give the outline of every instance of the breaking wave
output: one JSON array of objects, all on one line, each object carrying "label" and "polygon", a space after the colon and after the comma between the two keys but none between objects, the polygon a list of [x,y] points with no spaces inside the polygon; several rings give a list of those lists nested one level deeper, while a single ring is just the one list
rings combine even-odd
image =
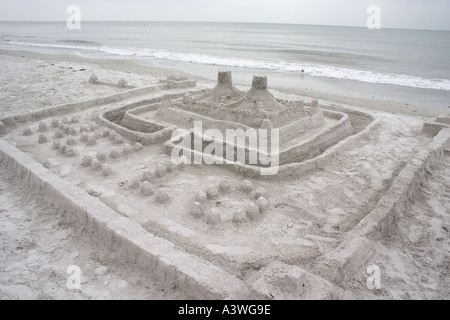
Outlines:
[{"label": "breaking wave", "polygon": [[299,73],[303,72],[310,76],[331,78],[349,80],[372,83],[396,85],[416,88],[445,90],[450,91],[450,80],[446,79],[431,79],[414,76],[384,73],[325,65],[306,63],[297,63],[281,61],[269,61],[254,59],[248,59],[233,57],[225,57],[193,53],[172,52],[161,50],[155,50],[147,48],[116,48],[108,46],[88,45],[91,43],[76,42],[74,41],[70,44],[46,44],[12,41],[8,41],[7,44],[34,47],[47,47],[65,49],[97,51],[121,56],[138,57],[145,57],[157,59],[199,64],[262,70],[281,72]]}]

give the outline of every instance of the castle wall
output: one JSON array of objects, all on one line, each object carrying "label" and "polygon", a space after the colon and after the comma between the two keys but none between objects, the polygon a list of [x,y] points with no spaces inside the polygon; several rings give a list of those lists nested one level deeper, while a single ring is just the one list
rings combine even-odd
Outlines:
[{"label": "castle wall", "polygon": [[124,91],[113,95],[93,99],[84,101],[54,106],[24,114],[13,115],[0,119],[6,127],[12,127],[17,124],[32,121],[36,121],[53,116],[61,116],[85,110],[107,104],[118,102],[129,98],[151,93],[161,90],[166,90],[168,89],[166,85],[159,85],[155,86],[147,87]]},{"label": "castle wall", "polygon": [[[164,129],[164,127],[155,123],[144,120],[136,116],[131,113],[127,112],[124,116],[122,121],[121,121],[120,125],[130,130],[138,132],[147,133],[154,133],[156,132]],[[155,110],[156,109],[158,105],[154,105]]]},{"label": "castle wall", "polygon": [[[165,96],[161,95],[161,96],[133,103],[104,112],[99,115],[99,122],[110,129],[115,131],[132,142],[139,142],[146,145],[163,142],[170,139],[173,130],[176,129],[176,126],[155,122],[153,123],[149,121],[145,126],[149,128],[161,128],[163,129],[152,133],[140,132],[146,129],[141,129],[136,131],[132,129],[142,128],[143,122],[146,121],[135,116],[137,112],[151,111],[156,109],[154,105],[162,102]],[[167,95],[171,100],[181,99],[186,93],[178,93]],[[127,127],[122,126],[122,121],[125,119],[127,126]],[[191,94],[197,93],[200,91],[192,91]],[[125,118],[125,117],[126,113],[130,114]]]},{"label": "castle wall", "polygon": [[348,115],[324,110],[323,113],[328,117],[332,117],[336,118],[340,117],[340,121],[334,126],[326,128],[318,135],[301,146],[294,146],[286,150],[283,150],[280,156],[280,164],[282,165],[294,162],[301,162],[305,160],[313,158],[321,154],[330,147],[349,136],[355,133],[351,125]]},{"label": "castle wall", "polygon": [[[307,160],[323,154],[325,150],[351,135],[355,133],[351,125],[348,115],[341,113],[332,111],[324,110],[325,115],[336,118],[340,118],[340,121],[334,126],[327,128],[305,143],[299,144],[290,148],[281,150],[280,155],[279,164],[281,168],[293,165],[301,165]],[[259,176],[260,167],[266,167],[270,166],[258,164],[252,165],[248,165],[250,152],[248,148],[248,140],[245,149],[245,164],[237,164],[232,165],[240,172],[252,176]],[[194,135],[191,131],[191,150],[185,150],[185,155],[201,154],[194,150]],[[227,142],[223,141],[223,155],[218,155],[219,158],[226,158]],[[166,145],[166,150],[169,155],[175,145],[169,141]],[[211,141],[203,141],[202,146],[202,151],[213,142]],[[237,161],[237,156],[238,152],[237,148],[234,144],[232,147],[235,156],[234,161]],[[262,152],[258,152],[258,159],[260,159],[260,155],[266,155]],[[310,168],[315,168],[315,163],[313,162]],[[224,133],[223,137],[225,140],[226,136]]]},{"label": "castle wall", "polygon": [[245,132],[249,127],[237,123],[213,119],[190,112],[189,112],[175,108],[164,110],[158,110],[158,118],[159,118],[165,121],[170,122],[186,129],[190,129],[194,127],[194,121],[202,121],[204,131],[205,129],[211,128],[220,130],[224,135],[227,129],[243,129]]},{"label": "castle wall", "polygon": [[52,205],[60,212],[66,222],[77,230],[77,234],[81,234],[110,254],[111,258],[126,261],[129,266],[142,273],[159,279],[167,291],[176,287],[193,299],[235,299],[244,292],[245,283],[223,269],[200,257],[186,252],[173,243],[146,230],[138,223],[117,213],[102,202],[71,183],[52,173],[26,154],[4,141],[0,141],[0,162],[3,168],[19,177],[26,188],[31,192],[38,195],[44,202]]},{"label": "castle wall", "polygon": [[280,140],[281,138],[280,144],[282,145],[286,142],[310,130],[318,128],[325,124],[325,119],[322,113],[317,113],[310,117],[304,118],[297,121],[281,128],[280,129]]}]

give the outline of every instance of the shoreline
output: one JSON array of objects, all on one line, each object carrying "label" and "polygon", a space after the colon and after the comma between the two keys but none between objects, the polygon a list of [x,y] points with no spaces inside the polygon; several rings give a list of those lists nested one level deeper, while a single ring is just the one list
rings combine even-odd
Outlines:
[{"label": "shoreline", "polygon": [[[269,88],[288,94],[300,94],[306,98],[323,100],[358,106],[368,110],[376,110],[388,112],[395,114],[403,114],[428,118],[447,113],[450,106],[450,92],[441,90],[412,88],[392,85],[366,83],[354,81],[326,78],[315,78],[307,75],[301,76],[295,73],[289,74],[274,72],[263,72],[269,79]],[[27,50],[0,49],[0,55],[37,60],[84,63],[94,64],[104,69],[141,75],[149,75],[160,77],[175,73],[190,77],[198,81],[215,82],[217,72],[228,68],[216,66],[177,63],[164,61],[158,66],[149,59],[125,58],[114,58],[110,56],[103,58],[82,57],[75,54],[67,54],[61,53],[53,54]],[[253,75],[260,74],[261,70],[245,70],[233,68],[229,68],[233,73],[233,80],[236,85],[246,87],[250,86]]]}]

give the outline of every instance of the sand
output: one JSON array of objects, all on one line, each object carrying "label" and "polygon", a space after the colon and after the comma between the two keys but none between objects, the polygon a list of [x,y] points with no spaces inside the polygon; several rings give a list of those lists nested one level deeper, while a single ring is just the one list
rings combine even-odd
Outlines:
[{"label": "sand", "polygon": [[[343,258],[347,251],[339,249],[341,244],[353,243],[352,232],[362,232],[361,222],[371,217],[374,210],[388,201],[401,174],[411,164],[420,162],[419,151],[429,148],[434,139],[421,133],[424,121],[441,113],[439,107],[431,110],[423,104],[408,106],[409,101],[368,99],[357,93],[338,95],[318,86],[309,94],[275,82],[279,85],[270,91],[278,98],[309,101],[313,98],[321,98],[321,104],[332,108],[351,108],[375,119],[372,127],[357,117],[352,118],[354,128],[362,134],[344,148],[315,163],[316,169],[278,181],[254,179],[220,167],[186,166],[167,171],[169,160],[160,144],[146,146],[140,151],[119,152],[120,147],[134,142],[125,137],[123,142],[103,136],[104,124],[95,122],[99,113],[143,100],[142,96],[131,96],[122,100],[76,111],[78,121],[71,124],[75,129],[72,155],[63,155],[51,148],[57,128],[50,126],[53,118],[63,120],[63,116],[48,117],[41,120],[13,125],[4,139],[57,176],[82,190],[140,228],[182,249],[173,257],[174,280],[157,272],[147,274],[142,266],[131,264],[120,253],[114,254],[81,231],[37,192],[27,192],[21,177],[7,171],[8,166],[2,161],[0,190],[1,236],[0,297],[4,299],[176,299],[214,297],[297,299],[315,298],[360,299],[449,299],[450,172],[448,168],[449,152],[443,152],[421,176],[412,197],[404,197],[390,224],[383,225],[381,236],[369,236],[364,256],[356,250],[347,261],[358,261],[357,268],[343,266],[344,276],[325,275],[321,268],[333,254]],[[157,86],[161,80],[174,73],[186,75],[180,71],[152,68],[121,60],[109,61],[85,60],[69,56],[53,56],[26,52],[0,51],[1,74],[0,119],[33,112],[44,108],[117,94],[129,90],[114,85],[124,78],[131,87]],[[223,277],[216,280],[216,288],[208,287],[210,279],[200,279],[183,266],[183,255],[206,268],[216,268]],[[234,209],[257,202],[254,195],[265,188],[269,208],[259,219],[256,211],[249,208],[252,219],[244,218],[242,211],[232,215]],[[81,290],[73,291],[66,287],[66,267],[74,263],[83,269]],[[213,81],[188,74],[197,82],[197,88],[160,90],[173,96],[187,91],[210,89],[216,85]],[[381,290],[367,289],[367,266],[376,265],[381,268]],[[84,156],[96,157],[98,152],[106,152],[106,166],[97,171],[81,162]],[[282,281],[262,281],[286,271],[291,283],[310,283],[309,289],[305,292]],[[132,183],[153,167],[157,170],[150,180],[151,189]],[[84,125],[94,126],[87,129],[96,143],[85,145],[78,131]],[[190,214],[191,208],[199,203],[212,210],[204,216]],[[189,295],[178,274],[188,274],[192,290]],[[104,84],[91,84],[87,81],[93,72]],[[253,186],[244,192],[240,187],[247,178]],[[205,192],[206,198],[196,203],[196,191]],[[236,88],[246,92],[250,86],[237,81]],[[45,135],[49,142],[37,144],[39,134]],[[47,130],[39,131],[39,121],[46,121]],[[31,128],[32,136],[21,135],[25,127]],[[227,192],[219,192],[225,179],[228,183]],[[229,283],[236,283],[236,290],[226,289]],[[68,136],[65,132],[61,143],[67,143]]]}]

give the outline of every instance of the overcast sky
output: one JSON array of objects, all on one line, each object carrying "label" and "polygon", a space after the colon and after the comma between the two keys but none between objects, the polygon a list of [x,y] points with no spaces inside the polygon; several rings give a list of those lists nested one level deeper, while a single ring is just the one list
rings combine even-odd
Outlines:
[{"label": "overcast sky", "polygon": [[366,11],[369,5],[378,5],[381,9],[382,28],[402,28],[450,30],[450,0],[69,0],[0,0],[0,21],[64,21],[67,17],[66,8],[70,5],[77,5],[81,8],[82,20],[87,21],[215,21],[314,24],[323,25],[365,26],[368,15]]}]

